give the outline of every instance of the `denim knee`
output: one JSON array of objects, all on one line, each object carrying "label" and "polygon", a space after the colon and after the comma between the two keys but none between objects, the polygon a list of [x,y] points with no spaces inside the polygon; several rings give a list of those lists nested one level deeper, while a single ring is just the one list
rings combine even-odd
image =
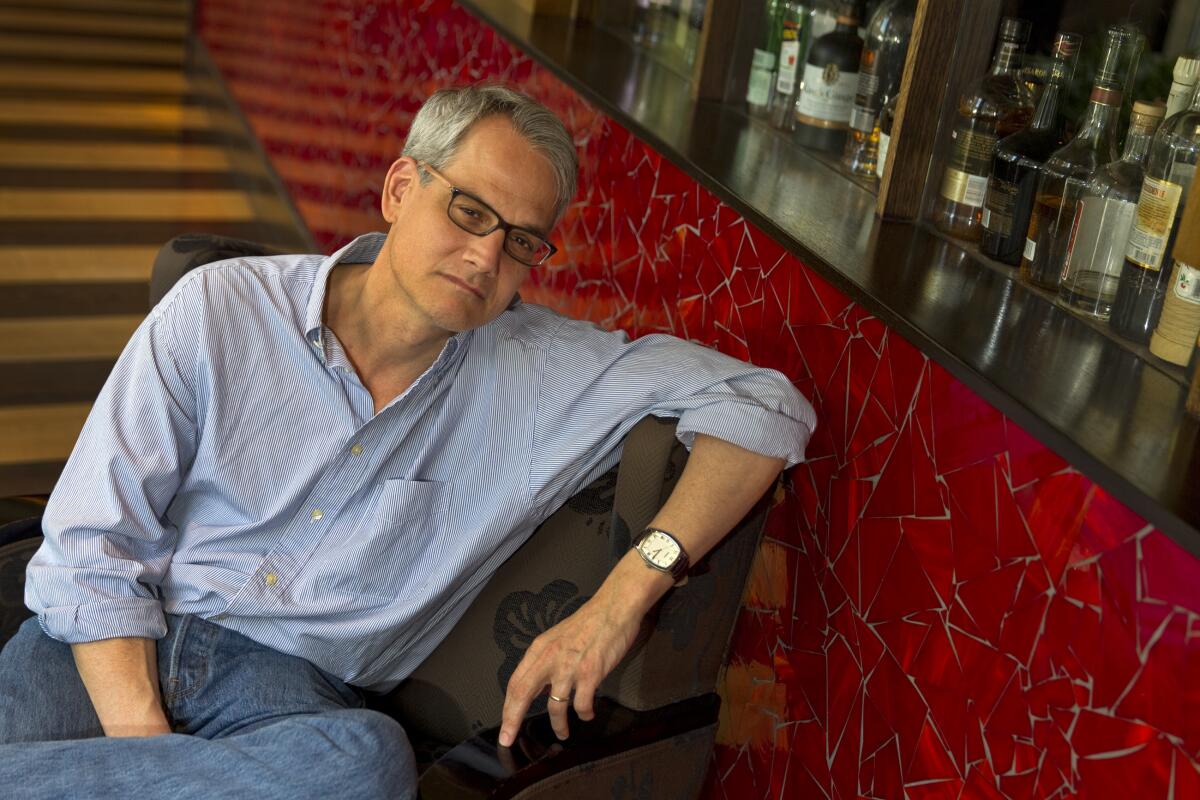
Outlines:
[{"label": "denim knee", "polygon": [[414,754],[403,727],[387,715],[377,711],[365,709],[348,709],[327,716],[335,721],[336,733],[331,732],[337,747],[346,758],[336,760],[344,770],[345,786],[354,786],[353,796],[366,799],[373,798],[392,800],[416,797],[417,778]]},{"label": "denim knee", "polygon": [[0,743],[68,740],[103,736],[103,731],[76,667],[70,646],[44,634],[35,616],[25,621],[0,652]]}]

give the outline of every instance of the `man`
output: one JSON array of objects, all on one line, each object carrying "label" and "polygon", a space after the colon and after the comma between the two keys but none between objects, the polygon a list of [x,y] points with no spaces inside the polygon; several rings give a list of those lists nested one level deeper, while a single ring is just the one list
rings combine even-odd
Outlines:
[{"label": "man", "polygon": [[589,720],[596,686],[629,649],[642,619],[690,560],[699,559],[742,517],[784,466],[799,461],[815,417],[787,379],[669,336],[633,341],[519,302],[520,282],[554,251],[546,239],[574,194],[576,165],[572,140],[555,116],[529,98],[497,86],[435,93],[415,118],[402,156],[388,170],[381,202],[389,234],[363,236],[334,255],[239,259],[202,267],[184,276],[135,333],[99,397],[46,511],[44,544],[29,566],[26,602],[36,613],[0,656],[0,785],[18,787],[18,796],[392,797],[416,790],[412,753],[397,722],[364,708],[360,688],[385,692],[411,672],[449,630],[499,564],[562,502],[617,461],[622,436],[644,415],[674,416],[692,455],[674,493],[653,521],[655,550],[675,550],[657,566],[649,549],[630,550],[587,604],[534,641],[508,685],[500,741],[507,747],[534,697],[547,691],[553,727],[566,739],[568,703]]}]

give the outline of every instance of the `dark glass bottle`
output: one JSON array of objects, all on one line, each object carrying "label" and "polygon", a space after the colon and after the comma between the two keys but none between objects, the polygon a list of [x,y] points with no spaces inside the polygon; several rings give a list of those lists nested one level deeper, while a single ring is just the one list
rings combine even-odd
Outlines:
[{"label": "dark glass bottle", "polygon": [[957,238],[974,241],[979,238],[981,213],[997,140],[1021,129],[1029,120],[1034,109],[1029,91],[1020,78],[1021,61],[1030,33],[1030,22],[1016,18],[1005,18],[1001,23],[998,43],[990,71],[972,86],[960,99],[954,123],[952,147],[943,176],[932,219],[938,229]]},{"label": "dark glass bottle", "polygon": [[1116,160],[1119,121],[1125,88],[1132,80],[1146,38],[1136,29],[1129,26],[1113,26],[1107,30],[1103,59],[1095,77],[1084,119],[1075,138],[1049,156],[1039,177],[1021,265],[1021,278],[1035,285],[1057,292],[1066,259],[1073,220],[1088,179],[1101,165]]},{"label": "dark glass bottle", "polygon": [[795,108],[796,141],[802,145],[816,149],[837,152],[843,150],[849,120],[858,83],[857,69],[859,65],[863,43],[857,32],[858,21],[856,3],[841,3],[835,29],[813,42],[805,67],[802,87]]},{"label": "dark glass bottle", "polygon": [[879,137],[879,116],[884,102],[897,93],[901,80],[915,13],[916,0],[887,0],[878,7],[868,27],[858,73],[858,85],[849,123],[848,137],[842,159],[843,168],[852,175],[875,177]]},{"label": "dark glass bottle", "polygon": [[1161,125],[1152,142],[1134,222],[1128,241],[1124,263],[1109,323],[1115,332],[1136,342],[1148,343],[1158,320],[1171,270],[1163,268],[1166,255],[1170,253],[1200,153],[1200,92],[1188,110],[1170,117]]},{"label": "dark glass bottle", "polygon": [[1030,125],[1003,139],[997,144],[982,211],[980,249],[986,255],[1013,266],[1020,265],[1038,176],[1045,159],[1065,142],[1066,121],[1061,112],[1061,104],[1074,72],[1081,38],[1078,34],[1061,32],[1056,37],[1053,49],[1053,61],[1036,111]]}]

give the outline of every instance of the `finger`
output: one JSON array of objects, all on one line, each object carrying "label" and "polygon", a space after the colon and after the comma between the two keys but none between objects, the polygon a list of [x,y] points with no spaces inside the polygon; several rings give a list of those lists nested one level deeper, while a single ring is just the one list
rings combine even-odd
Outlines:
[{"label": "finger", "polygon": [[505,747],[511,746],[527,711],[534,698],[546,684],[546,680],[533,677],[533,672],[524,658],[508,682],[502,714],[499,744]]},{"label": "finger", "polygon": [[547,703],[547,709],[552,727],[557,737],[561,740],[567,739],[569,734],[568,723],[568,710],[571,704],[571,688],[568,680],[560,680],[553,683]]},{"label": "finger", "polygon": [[594,719],[594,696],[597,686],[595,683],[588,683],[581,680],[576,684],[573,704],[576,712],[581,720],[589,721]]}]

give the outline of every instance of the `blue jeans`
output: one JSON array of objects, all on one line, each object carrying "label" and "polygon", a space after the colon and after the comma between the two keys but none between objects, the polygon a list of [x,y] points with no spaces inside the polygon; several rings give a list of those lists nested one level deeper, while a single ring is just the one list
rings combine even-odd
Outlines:
[{"label": "blue jeans", "polygon": [[415,798],[416,791],[415,759],[402,727],[388,716],[365,708],[362,693],[303,659],[283,654],[208,621],[190,616],[167,616],[169,633],[157,643],[160,686],[172,734],[143,738],[106,738],[76,668],[70,646],[46,636],[34,617],[27,620],[0,653],[0,792],[13,800],[61,800],[65,798],[206,798]]}]

